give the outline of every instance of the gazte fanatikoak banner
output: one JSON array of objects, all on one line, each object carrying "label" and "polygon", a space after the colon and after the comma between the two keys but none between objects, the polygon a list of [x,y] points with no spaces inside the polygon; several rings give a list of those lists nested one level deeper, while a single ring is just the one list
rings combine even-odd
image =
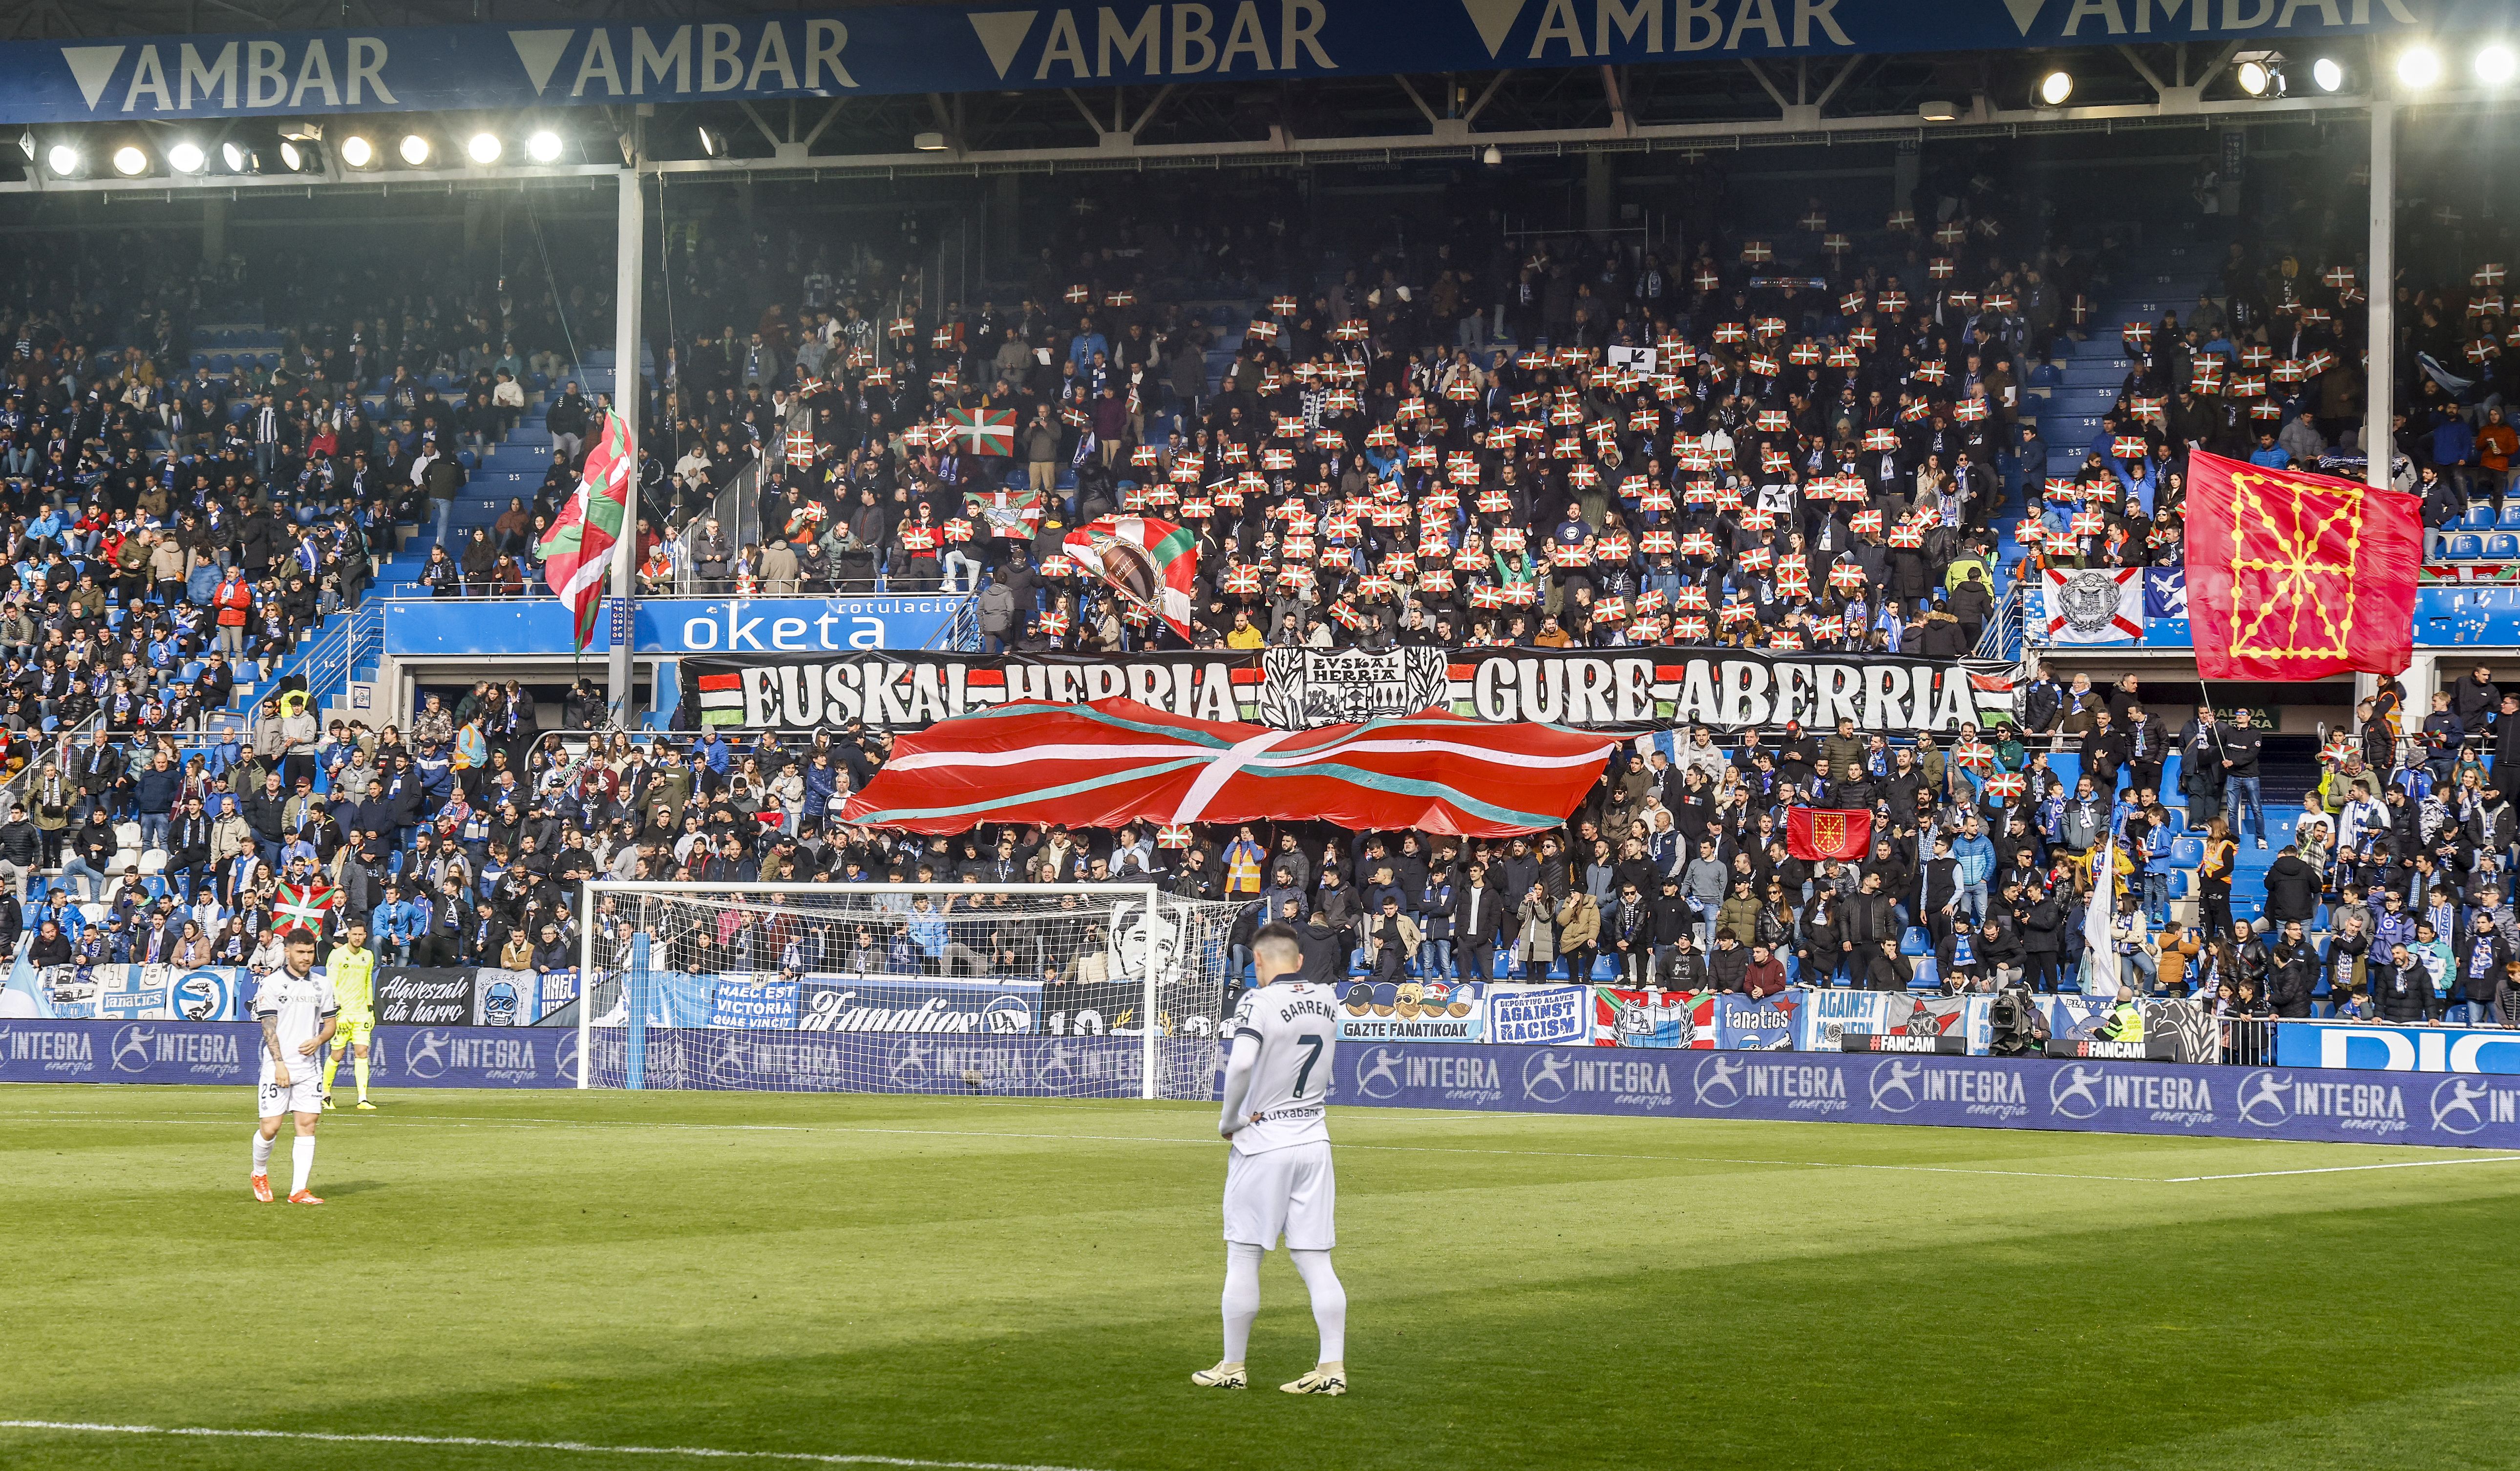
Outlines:
[{"label": "gazte fanatikoak banner", "polygon": [[2500,27],[2508,13],[2485,0],[1226,0],[1022,8],[897,5],[682,22],[381,27],[0,42],[0,122],[39,124],[453,110],[490,113],[658,102],[864,96],[1129,84],[1163,84],[1787,57],[2172,43],[2267,47],[2322,36],[2410,37]]},{"label": "gazte fanatikoak banner", "polygon": [[874,729],[912,730],[1025,698],[1073,703],[1122,696],[1187,717],[1298,729],[1410,715],[1430,708],[1493,722],[1532,721],[1589,729],[1643,732],[1701,722],[1731,731],[1799,721],[1808,729],[1832,729],[1842,716],[1868,734],[1946,733],[2009,717],[2011,687],[2008,665],[1882,655],[1793,654],[1709,648],[1459,649],[1413,646],[1380,650],[1266,649],[1124,655],[966,654],[908,651],[681,661],[685,701],[677,726],[805,731],[860,719]]}]

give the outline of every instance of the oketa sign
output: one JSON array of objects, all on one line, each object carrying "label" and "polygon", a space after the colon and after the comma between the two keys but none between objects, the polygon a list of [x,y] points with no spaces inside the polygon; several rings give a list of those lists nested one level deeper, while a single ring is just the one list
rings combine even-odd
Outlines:
[{"label": "oketa sign", "polygon": [[1930,6],[1904,0],[1201,0],[1194,2],[1020,8],[893,5],[679,23],[517,26],[481,24],[0,43],[0,120],[11,124],[439,111],[519,111],[638,102],[856,96],[1664,63],[1678,61],[2181,42],[2267,45],[2323,35],[2394,36],[2494,27],[2503,11],[2481,0],[1953,0]]},{"label": "oketa sign", "polygon": [[[635,605],[632,648],[637,653],[807,653],[926,648],[940,645],[968,597],[959,594],[828,598],[643,600]],[[573,651],[571,614],[556,598],[506,600],[396,599],[385,603],[384,651],[400,658]],[[606,600],[591,647],[608,646],[610,609]]]}]

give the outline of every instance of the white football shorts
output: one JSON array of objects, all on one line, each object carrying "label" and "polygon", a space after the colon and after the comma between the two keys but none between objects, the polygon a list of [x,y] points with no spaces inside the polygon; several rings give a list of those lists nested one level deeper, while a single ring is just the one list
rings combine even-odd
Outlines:
[{"label": "white football shorts", "polygon": [[292,1083],[285,1088],[268,1080],[257,1086],[258,1117],[266,1119],[289,1113],[320,1113],[322,1106],[322,1087],[319,1064],[301,1060],[301,1065],[292,1066],[291,1073]]},{"label": "white football shorts", "polygon": [[1264,1250],[1275,1250],[1282,1235],[1288,1250],[1332,1250],[1335,1239],[1334,1218],[1335,1186],[1329,1142],[1319,1140],[1255,1154],[1232,1153],[1223,1199],[1224,1239],[1231,1243],[1259,1245]]}]

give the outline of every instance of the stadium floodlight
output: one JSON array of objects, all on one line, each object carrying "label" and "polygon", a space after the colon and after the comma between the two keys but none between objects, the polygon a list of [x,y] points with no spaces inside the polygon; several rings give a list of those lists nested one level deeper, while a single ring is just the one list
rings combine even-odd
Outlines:
[{"label": "stadium floodlight", "polygon": [[2039,89],[2040,100],[2048,107],[2062,107],[2070,98],[2074,89],[2074,78],[2066,71],[2059,69],[2048,73],[2042,79]]},{"label": "stadium floodlight", "polygon": [[495,164],[501,157],[503,151],[502,141],[493,133],[485,131],[472,135],[467,144],[467,154],[472,162],[483,165]]},{"label": "stadium floodlight", "polygon": [[2281,56],[2271,52],[2262,52],[2246,56],[2236,65],[2234,76],[2242,91],[2250,97],[2282,97],[2286,87]]},{"label": "stadium floodlight", "polygon": [[2313,63],[2312,73],[2315,84],[2323,92],[2333,93],[2341,89],[2345,81],[2345,70],[2338,62],[2328,57],[2319,57]]},{"label": "stadium floodlight", "polygon": [[364,169],[371,167],[377,162],[377,154],[374,144],[363,135],[352,134],[342,139],[338,147],[338,156],[342,163],[351,168]]},{"label": "stadium floodlight", "polygon": [[115,172],[125,177],[137,177],[149,169],[149,156],[136,145],[125,144],[116,149],[110,159]]},{"label": "stadium floodlight", "polygon": [[1918,115],[1921,120],[1929,122],[1956,122],[1961,113],[1957,104],[1946,100],[1933,100],[1922,103],[1918,109]]},{"label": "stadium floodlight", "polygon": [[562,143],[559,135],[550,129],[535,131],[527,140],[526,151],[532,161],[539,164],[549,164],[557,161],[562,151]]},{"label": "stadium floodlight", "polygon": [[2426,90],[2438,83],[2442,68],[2440,55],[2429,46],[2416,45],[2399,54],[2395,68],[2398,81],[2410,90]]},{"label": "stadium floodlight", "polygon": [[291,172],[298,172],[303,170],[311,158],[311,153],[302,150],[295,141],[285,139],[279,144],[279,155],[284,167]]},{"label": "stadium floodlight", "polygon": [[[1214,1048],[1228,982],[1241,979],[1226,946],[1242,907],[1233,902],[1178,899],[1148,883],[991,884],[992,955],[955,943],[939,959],[946,976],[1039,975],[1043,965],[1064,967],[1078,983],[1023,996],[980,987],[954,1014],[878,997],[861,949],[876,934],[888,938],[918,905],[968,890],[948,884],[687,883],[600,880],[586,885],[580,974],[587,979],[575,1007],[581,1064],[570,1082],[591,1089],[706,1087],[774,1092],[879,1091],[1074,1097],[1208,1099],[1212,1095]],[[715,976],[714,1002],[689,1018],[663,1002],[680,975]],[[749,1017],[745,1034],[711,1027],[712,1014]]]},{"label": "stadium floodlight", "polygon": [[227,170],[232,173],[246,173],[252,170],[254,163],[254,156],[240,144],[232,141],[221,144],[220,154],[222,161]]},{"label": "stadium floodlight", "polygon": [[34,131],[30,128],[22,130],[18,140],[18,146],[25,160],[30,164],[36,160],[39,150]]},{"label": "stadium floodlight", "polygon": [[65,143],[56,143],[47,151],[46,159],[50,171],[57,176],[66,177],[73,175],[79,171],[82,163],[82,156],[74,146]]},{"label": "stadium floodlight", "polygon": [[176,142],[166,151],[166,159],[171,169],[184,174],[200,174],[206,168],[207,156],[200,145],[188,139]]},{"label": "stadium floodlight", "polygon": [[704,125],[698,127],[698,142],[705,156],[721,156],[726,149],[727,141],[724,134],[713,132]]},{"label": "stadium floodlight", "polygon": [[2479,80],[2491,86],[2500,86],[2509,82],[2520,66],[2516,66],[2514,52],[2507,46],[2497,43],[2487,45],[2476,54],[2472,63],[2475,74]]},{"label": "stadium floodlight", "polygon": [[1498,146],[1491,144],[1484,150],[1481,162],[1488,166],[1500,166],[1505,159],[1501,150]]},{"label": "stadium floodlight", "polygon": [[945,134],[939,131],[927,131],[915,134],[912,147],[919,152],[940,152],[948,150],[949,144]]},{"label": "stadium floodlight", "polygon": [[431,153],[431,147],[428,137],[415,133],[405,135],[400,141],[397,149],[398,155],[404,163],[413,167],[425,166],[428,162]]}]

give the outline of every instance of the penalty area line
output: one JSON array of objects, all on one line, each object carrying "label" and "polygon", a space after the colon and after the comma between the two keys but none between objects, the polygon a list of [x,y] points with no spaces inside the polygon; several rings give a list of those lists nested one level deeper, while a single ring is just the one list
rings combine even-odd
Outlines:
[{"label": "penalty area line", "polygon": [[930,1468],[934,1471],[1086,1471],[1080,1468],[1025,1463],[924,1459],[870,1454],[830,1453],[678,1447],[608,1446],[584,1443],[487,1438],[157,1426],[12,1419],[0,1421],[0,1428],[45,1432],[161,1437],[292,1441],[350,1445],[389,1445],[507,1449],[608,1455],[634,1455],[813,1464]]}]

